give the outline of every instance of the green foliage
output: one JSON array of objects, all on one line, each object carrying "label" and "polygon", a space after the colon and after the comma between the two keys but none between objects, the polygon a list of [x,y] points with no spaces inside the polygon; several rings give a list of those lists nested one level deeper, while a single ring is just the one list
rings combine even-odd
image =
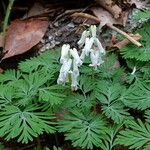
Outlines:
[{"label": "green foliage", "polygon": [[149,40],[150,31],[149,24],[150,22],[147,22],[142,29],[137,30],[136,32],[137,32],[141,35],[142,35],[143,38],[139,41],[142,43],[143,47],[139,48],[132,44],[131,43],[126,46],[125,47],[121,49],[121,53],[125,59],[136,59],[138,61],[149,61],[150,59],[150,46],[149,42],[148,38]]},{"label": "green foliage", "polygon": [[83,112],[78,110],[73,110],[68,114],[64,115],[64,117],[63,119],[59,121],[59,131],[63,132],[67,132],[65,134],[66,140],[71,140],[74,147],[78,146],[84,148],[93,149],[93,146],[100,146],[102,141],[101,140],[102,138],[105,134],[105,128],[106,124],[103,118],[103,117],[92,112],[86,111]]},{"label": "green foliage", "polygon": [[119,123],[123,121],[129,114],[125,108],[125,107],[122,101],[122,91],[123,93],[125,89],[126,88],[118,83],[104,81],[100,81],[97,83],[96,94],[95,92],[96,97],[99,101],[101,105],[103,113],[109,118],[110,118],[116,122],[117,123]]},{"label": "green foliage", "polygon": [[[89,60],[87,59],[80,69],[79,83],[77,91],[71,91],[69,82],[64,85],[58,85],[57,80],[60,68],[59,63],[60,52],[51,50],[43,53],[36,57],[24,61],[19,64],[19,69],[15,70],[7,70],[2,74],[0,74],[0,136],[6,140],[10,140],[12,139],[22,143],[28,143],[44,133],[51,134],[58,131],[65,135],[65,140],[69,140],[74,147],[79,147],[82,149],[95,149],[99,148],[103,150],[112,150],[117,149],[118,144],[133,149],[149,150],[150,144],[150,90],[150,50],[149,37],[150,33],[149,22],[147,22],[142,29],[137,30],[143,37],[140,41],[144,47],[140,48],[130,44],[121,49],[121,55],[109,52],[106,55],[104,59],[104,63],[98,66],[97,70],[89,66]],[[53,150],[61,150],[61,148],[56,148],[54,145]],[[49,150],[50,148],[42,146],[44,150]],[[34,150],[41,150],[37,146]]]},{"label": "green foliage", "polygon": [[142,150],[149,150],[150,142],[150,124],[146,123],[145,124],[139,119],[138,118],[137,122],[133,120],[130,120],[126,121],[127,126],[124,131],[121,131],[117,138],[117,143],[125,146],[129,146],[129,149],[134,149],[138,150],[138,149],[142,148]]},{"label": "green foliage", "polygon": [[26,72],[29,73],[38,69],[42,69],[46,71],[52,72],[55,71],[55,72],[58,71],[58,59],[60,55],[60,54],[59,50],[50,50],[52,51],[48,51],[44,53],[43,53],[37,57],[35,57],[20,63],[19,67],[22,72]]},{"label": "green foliage", "polygon": [[34,105],[32,106],[30,105],[23,109],[22,107],[22,109],[16,106],[6,106],[5,108],[0,111],[0,136],[4,136],[6,140],[9,140],[13,138],[18,137],[18,142],[22,141],[22,143],[28,143],[28,141],[32,141],[34,136],[35,137],[36,137],[44,132],[51,133],[55,132],[55,128],[51,125],[55,124],[52,121],[53,117],[52,116],[49,112],[42,112],[40,111],[40,107]]},{"label": "green foliage", "polygon": [[[1,88],[0,95],[0,105],[1,109],[0,114],[0,136],[8,140],[16,138],[18,142],[27,143],[45,132],[50,133],[55,133],[55,127],[56,121],[55,123],[53,113],[49,110],[44,110],[44,102],[46,102],[53,106],[54,104],[57,105],[61,103],[65,99],[65,94],[60,92],[63,92],[63,88],[53,84],[56,80],[54,77],[54,75],[58,70],[52,71],[52,67],[56,69],[55,59],[47,52],[43,54],[37,58],[37,62],[41,58],[46,61],[45,57],[50,59],[51,65],[50,69],[45,67],[38,63],[39,66],[34,67],[34,69],[27,64],[28,60],[20,64],[22,71],[9,70],[4,73],[0,75],[0,83],[1,81],[0,90]],[[27,68],[32,70],[25,71]],[[35,57],[33,61],[36,61]],[[32,63],[32,60],[29,61]],[[54,66],[52,65],[54,62]]]},{"label": "green foliage", "polygon": [[114,54],[109,54],[111,55],[107,55],[106,61],[101,65],[102,66],[98,68],[99,74],[99,76],[105,79],[108,79],[119,80],[124,70],[122,70],[124,69],[118,66],[120,66],[117,56]]},{"label": "green foliage", "polygon": [[114,125],[113,127],[108,127],[107,130],[104,131],[106,131],[105,136],[101,137],[103,138],[102,141],[101,145],[100,146],[102,150],[113,150],[116,145],[117,145],[116,136],[118,133],[120,129],[123,124],[116,124],[118,125]]},{"label": "green foliage", "polygon": [[143,110],[145,110],[145,109],[150,107],[150,81],[145,82],[147,81],[144,82],[136,83],[130,86],[127,91],[124,95],[123,101],[125,105],[131,108]]},{"label": "green foliage", "polygon": [[143,11],[139,11],[135,14],[134,18],[137,20],[142,20],[140,21],[145,20],[146,20],[150,19],[150,9],[148,9]]},{"label": "green foliage", "polygon": [[[131,72],[129,73],[128,73],[127,77],[127,81],[130,83],[135,82],[135,81],[137,82],[141,82],[142,84],[143,80],[149,80],[150,78],[150,62],[146,62],[136,61],[135,59],[131,59],[127,60],[129,59],[126,60],[127,66],[130,70],[131,68]],[[135,67],[136,70],[134,74],[130,73],[133,71],[134,67]]]}]

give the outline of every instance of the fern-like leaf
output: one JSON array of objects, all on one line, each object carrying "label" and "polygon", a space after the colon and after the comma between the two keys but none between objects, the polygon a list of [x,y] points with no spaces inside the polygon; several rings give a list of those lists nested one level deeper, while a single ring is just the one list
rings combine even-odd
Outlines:
[{"label": "fern-like leaf", "polygon": [[98,68],[99,74],[98,76],[101,78],[106,79],[112,79],[118,81],[118,80],[120,81],[121,74],[123,73],[123,68],[121,68],[118,59],[117,61],[117,56],[114,54],[110,54],[112,55],[108,55],[108,56],[104,63]]},{"label": "fern-like leaf", "polygon": [[123,97],[124,97],[123,100],[123,101],[125,105],[131,108],[135,108],[138,109],[143,110],[150,107],[150,83],[149,81],[145,82],[147,81],[143,82],[140,82],[139,84],[139,82],[132,85],[130,87],[126,92]]},{"label": "fern-like leaf", "polygon": [[15,89],[13,87],[5,85],[0,85],[0,108],[2,108],[6,106],[4,105],[11,104],[12,103],[14,98],[15,98],[15,94],[13,93],[15,93]]},{"label": "fern-like leaf", "polygon": [[5,74],[0,74],[0,82],[2,83],[12,81],[10,82],[15,82],[16,81],[21,77],[22,73],[20,71],[12,70],[7,70],[3,73]]},{"label": "fern-like leaf", "polygon": [[120,85],[119,83],[115,83],[111,82],[110,83],[106,81],[99,81],[97,84],[97,88],[95,92],[96,97],[99,101],[102,106],[103,113],[109,118],[110,118],[116,122],[117,123],[119,123],[123,121],[129,114],[125,108],[124,103],[123,105],[121,98],[122,100],[122,94],[125,89],[124,86]]},{"label": "fern-like leaf", "polygon": [[83,75],[81,76],[80,77],[79,82],[79,86],[83,93],[86,94],[88,92],[92,91],[94,88],[96,84],[95,83],[95,79],[91,78],[91,76],[87,76]]},{"label": "fern-like leaf", "polygon": [[140,149],[145,150],[149,150],[147,149],[150,144],[150,124],[146,123],[145,125],[139,118],[137,122],[133,120],[129,120],[125,123],[127,123],[127,128],[126,126],[125,130],[121,131],[117,138],[117,143],[121,145],[128,146],[129,146],[129,149],[133,149],[137,150]]},{"label": "fern-like leaf", "polygon": [[18,103],[21,105],[25,105],[32,101],[37,95],[39,88],[43,86],[46,82],[52,78],[52,75],[51,75],[44,73],[40,72],[36,71],[38,72],[31,73],[28,75],[23,75],[23,79],[22,79],[17,82],[16,83],[14,87],[15,87],[16,91],[16,98],[20,99],[19,100]]},{"label": "fern-like leaf", "polygon": [[72,110],[70,113],[64,116],[64,119],[59,121],[59,131],[64,132],[65,132],[66,140],[71,140],[74,147],[78,146],[83,148],[92,149],[94,145],[98,147],[100,146],[102,137],[104,134],[105,127],[106,125],[102,117],[91,112],[87,112],[87,111],[82,112],[78,110]]},{"label": "fern-like leaf", "polygon": [[14,139],[12,138],[18,137],[18,142],[27,143],[30,141],[32,141],[34,137],[36,137],[41,134],[43,134],[43,132],[52,133],[56,130],[55,129],[52,125],[54,124],[52,121],[53,117],[52,116],[49,112],[40,112],[40,107],[33,105],[31,106],[29,106],[24,109],[23,110],[15,106],[7,106],[3,109],[1,110],[0,115],[0,136],[4,136],[6,140]]},{"label": "fern-like leaf", "polygon": [[41,88],[39,88],[39,101],[49,102],[51,105],[52,106],[57,105],[62,103],[66,96],[63,92],[63,90],[64,90],[62,86],[57,85],[53,85],[53,86]]},{"label": "fern-like leaf", "polygon": [[63,108],[72,109],[75,107],[79,108],[80,110],[83,109],[91,109],[91,108],[95,102],[95,96],[94,99],[90,96],[83,97],[85,96],[78,94],[73,94],[68,96],[67,96],[61,105]]},{"label": "fern-like leaf", "polygon": [[138,33],[142,35],[142,40],[139,41],[143,44],[144,47],[139,48],[132,44],[131,43],[121,49],[121,53],[125,59],[129,58],[131,59],[135,59],[141,61],[149,61],[150,59],[150,50],[149,37],[150,33],[149,22],[145,24],[143,28],[137,31]]},{"label": "fern-like leaf", "polygon": [[46,70],[50,72],[51,71],[58,71],[58,61],[59,53],[61,53],[57,50],[53,51],[55,50],[50,50],[48,51],[47,51],[37,57],[32,58],[20,63],[19,68],[20,68],[22,72],[26,72],[29,73],[38,69],[44,68],[44,70]]},{"label": "fern-like leaf", "polygon": [[134,18],[137,20],[144,20],[142,21],[150,19],[150,9],[148,9],[143,11],[139,11],[135,14]]},{"label": "fern-like leaf", "polygon": [[117,135],[119,131],[123,124],[116,124],[112,127],[109,127],[105,130],[106,132],[105,136],[103,136],[102,144],[100,146],[102,150],[113,150],[116,145],[117,145],[116,138]]}]

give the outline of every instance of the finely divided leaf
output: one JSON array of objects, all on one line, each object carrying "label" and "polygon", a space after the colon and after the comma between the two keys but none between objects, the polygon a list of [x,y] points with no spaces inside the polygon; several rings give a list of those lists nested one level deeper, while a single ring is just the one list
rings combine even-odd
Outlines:
[{"label": "finely divided leaf", "polygon": [[102,137],[104,136],[104,132],[105,128],[106,125],[104,120],[101,116],[91,112],[87,112],[87,111],[82,112],[78,110],[72,110],[70,113],[65,115],[63,120],[60,120],[59,123],[59,131],[64,132],[65,132],[66,140],[71,140],[74,147],[78,146],[83,148],[92,149],[94,145],[98,147],[100,146]]},{"label": "finely divided leaf", "polygon": [[7,106],[3,109],[1,110],[0,117],[0,136],[4,136],[6,140],[8,140],[18,137],[18,142],[27,143],[30,141],[32,141],[34,137],[39,137],[37,136],[44,133],[42,132],[52,133],[56,130],[55,129],[53,126],[54,123],[52,121],[53,117],[52,116],[49,112],[39,112],[40,108],[40,107],[34,105],[26,107],[24,110],[22,110],[16,106]]},{"label": "finely divided leaf", "polygon": [[125,90],[125,87],[119,84],[120,83],[116,83],[105,81],[100,81],[97,83],[97,87],[95,93],[96,98],[97,98],[102,106],[101,105],[104,114],[109,118],[111,118],[114,122],[119,123],[123,121],[129,114],[125,108],[124,104],[122,102],[122,94]]},{"label": "finely divided leaf", "polygon": [[138,150],[138,149],[147,150],[147,148],[146,148],[150,143],[150,124],[146,123],[145,125],[141,120],[138,120],[137,122],[133,120],[129,120],[126,122],[128,126],[124,129],[126,130],[121,131],[117,138],[117,143],[121,145],[128,146],[129,146],[129,149],[133,149]]}]

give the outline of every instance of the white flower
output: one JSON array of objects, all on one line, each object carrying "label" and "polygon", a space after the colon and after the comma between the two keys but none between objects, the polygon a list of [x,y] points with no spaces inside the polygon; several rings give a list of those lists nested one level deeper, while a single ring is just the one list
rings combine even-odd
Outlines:
[{"label": "white flower", "polygon": [[81,47],[84,45],[86,39],[90,34],[90,32],[88,31],[84,31],[82,34],[80,39],[77,44]]},{"label": "white flower", "polygon": [[83,49],[82,48],[82,52],[80,56],[80,57],[82,61],[84,60],[86,56],[89,56],[90,51],[92,47],[94,40],[93,38],[86,38],[85,43],[85,45]]},{"label": "white flower", "polygon": [[101,60],[100,52],[97,50],[95,50],[91,49],[90,57],[91,59],[92,64],[88,65],[94,67],[96,69],[97,69],[97,65],[98,67],[102,62],[103,64],[102,58]]},{"label": "white flower", "polygon": [[72,63],[72,59],[67,59],[69,60],[64,60],[60,70],[60,72],[57,82],[59,84],[65,83],[67,81],[69,72],[71,68]]},{"label": "white flower", "polygon": [[70,49],[70,53],[76,62],[77,66],[81,66],[83,62],[82,61],[80,57],[79,56],[77,49],[73,48],[74,49]]},{"label": "white flower", "polygon": [[72,79],[71,87],[73,91],[76,91],[78,88],[78,80],[77,80],[79,75],[79,71],[78,66],[75,60],[73,62],[73,70],[71,74],[71,81]]},{"label": "white flower", "polygon": [[68,44],[64,44],[62,47],[61,54],[60,63],[63,64],[64,60],[69,58],[69,53],[70,45]]},{"label": "white flower", "polygon": [[92,36],[92,37],[96,37],[96,26],[95,25],[91,25],[90,29]]},{"label": "white flower", "polygon": [[101,54],[105,55],[106,53],[104,48],[103,48],[101,43],[97,37],[96,39],[95,37],[94,42],[97,46]]},{"label": "white flower", "polygon": [[82,49],[82,54],[81,52],[80,59],[83,61],[85,58],[85,49]]}]

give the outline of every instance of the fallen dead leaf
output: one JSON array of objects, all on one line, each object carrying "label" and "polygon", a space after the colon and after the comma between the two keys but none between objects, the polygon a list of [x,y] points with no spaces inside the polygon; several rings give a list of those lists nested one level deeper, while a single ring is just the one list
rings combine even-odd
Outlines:
[{"label": "fallen dead leaf", "polygon": [[5,48],[4,53],[6,53],[2,59],[4,59],[17,55],[21,54],[29,50],[38,43],[39,43],[42,38],[44,35],[46,31],[48,26],[48,22],[47,20],[33,19],[29,19],[27,20],[16,20],[12,22],[8,28],[8,30],[6,34]]},{"label": "fallen dead leaf", "polygon": [[[114,45],[112,46],[117,48],[120,49],[124,46],[128,44],[130,41],[126,38],[124,39],[123,40],[118,42]],[[139,34],[129,34],[133,39],[138,40],[142,38],[143,37]]]},{"label": "fallen dead leaf", "polygon": [[107,24],[109,24],[107,23],[114,25],[112,24],[116,24],[123,25],[123,21],[120,19],[116,19],[111,15],[113,14],[111,14],[106,10],[100,7],[92,7],[91,10],[94,14],[97,18],[98,16],[98,18],[100,21],[100,23],[101,27],[102,27]]},{"label": "fallen dead leaf", "polygon": [[39,15],[44,12],[44,8],[40,2],[35,2],[33,6],[31,8],[27,14],[24,14],[26,15],[22,18],[24,19],[28,18]]},{"label": "fallen dead leaf", "polygon": [[81,13],[75,13],[70,16],[73,17],[73,21],[77,23],[82,23],[91,24],[89,25],[94,24],[99,24],[100,22],[99,18],[96,17],[92,15],[85,13],[79,12]]},{"label": "fallen dead leaf", "polygon": [[114,17],[115,18],[117,19],[118,18],[121,16],[122,10],[118,5],[114,4],[114,1],[112,0],[96,0],[97,3],[111,13]]}]

